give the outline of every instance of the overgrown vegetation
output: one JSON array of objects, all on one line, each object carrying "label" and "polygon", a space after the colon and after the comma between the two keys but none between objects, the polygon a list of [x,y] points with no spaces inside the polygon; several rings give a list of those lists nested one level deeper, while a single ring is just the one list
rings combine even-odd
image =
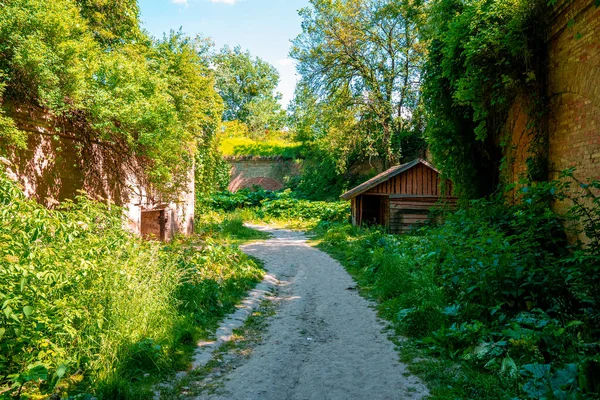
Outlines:
[{"label": "overgrown vegetation", "polygon": [[475,198],[492,193],[499,185],[500,169],[503,153],[500,145],[504,138],[509,109],[520,94],[529,99],[527,113],[530,118],[528,128],[533,136],[534,147],[529,163],[531,179],[547,180],[545,164],[546,138],[541,120],[546,110],[545,90],[543,85],[547,23],[545,19],[553,1],[539,0],[503,0],[483,1],[441,0],[431,3],[424,36],[428,41],[428,57],[424,70],[424,96],[427,112],[427,140],[437,166],[451,177],[465,196]]},{"label": "overgrown vegetation", "polygon": [[[104,1],[86,0],[27,1],[23,0],[3,1],[0,23],[0,100],[9,111],[15,107],[39,107],[74,128],[64,133],[59,125],[52,134],[65,134],[84,148],[96,144],[125,162],[128,158],[137,157],[155,190],[166,197],[180,190],[192,165],[197,148],[210,147],[212,138],[220,122],[222,103],[214,88],[214,80],[208,65],[206,41],[199,38],[193,39],[175,31],[158,40],[148,37],[140,28],[137,0],[124,0],[108,7]],[[1,141],[0,151],[7,152],[10,144],[25,145],[24,134],[17,130],[9,113],[0,110],[0,137],[14,139]]]},{"label": "overgrown vegetation", "polygon": [[[575,195],[579,189],[564,181],[525,185],[519,192],[519,204],[507,207],[502,198],[474,201],[452,214],[443,214],[444,222],[403,236],[388,235],[379,229],[362,229],[340,224],[322,224],[317,231],[322,239],[322,248],[333,253],[354,275],[365,290],[380,302],[379,309],[382,315],[393,322],[399,333],[408,336],[425,355],[426,368],[414,368],[427,376],[436,398],[595,398],[599,395],[600,347],[600,261],[598,228],[600,212],[600,198],[593,192],[600,187],[598,180],[583,184],[585,201]],[[573,206],[566,221],[550,209],[551,201],[569,199]],[[568,243],[563,226],[565,222],[574,235],[580,228],[587,232],[590,243]]]},{"label": "overgrown vegetation", "polygon": [[279,192],[273,192],[260,189],[254,190],[244,189],[237,192],[224,192],[216,193],[204,201],[206,206],[214,211],[228,212],[239,210],[247,211],[244,217],[248,220],[257,219],[266,220],[303,222],[314,223],[321,221],[339,222],[348,221],[350,208],[346,202],[338,202],[312,201],[296,198],[290,190]]},{"label": "overgrown vegetation", "polygon": [[66,202],[58,210],[51,211],[25,198],[13,182],[0,174],[0,305],[0,397],[45,398],[53,393],[62,396],[89,393],[103,399],[149,398],[149,384],[177,368],[185,368],[187,361],[186,353],[198,337],[211,335],[218,322],[262,275],[261,267],[234,247],[225,244],[210,230],[203,231],[202,240],[177,241],[169,245],[142,241],[123,229],[122,211],[118,208],[93,202],[81,196],[76,203]]},{"label": "overgrown vegetation", "polygon": [[225,138],[221,139],[219,148],[221,153],[225,156],[234,157],[242,157],[246,156],[253,157],[275,157],[294,160],[302,158],[303,148],[302,144],[297,142],[291,142],[279,139],[267,140],[256,140],[246,137],[234,137],[232,138]]}]

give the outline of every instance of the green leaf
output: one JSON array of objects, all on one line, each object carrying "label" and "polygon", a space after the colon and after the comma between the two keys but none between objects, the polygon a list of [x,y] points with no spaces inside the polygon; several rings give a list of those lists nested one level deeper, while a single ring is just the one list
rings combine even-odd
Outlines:
[{"label": "green leaf", "polygon": [[67,367],[64,365],[60,365],[57,369],[55,375],[60,379],[65,375],[67,371]]},{"label": "green leaf", "polygon": [[26,317],[29,317],[33,312],[33,307],[29,306],[25,306],[24,308],[23,306],[23,312]]},{"label": "green leaf", "polygon": [[6,331],[6,329],[4,328],[0,328],[0,339],[1,341]]},{"label": "green leaf", "polygon": [[47,380],[48,376],[48,371],[45,366],[40,364],[28,366],[28,371],[23,376],[24,380],[27,381]]},{"label": "green leaf", "polygon": [[513,359],[509,356],[508,356],[503,359],[500,372],[502,374],[506,374],[512,377],[516,376],[517,371],[517,367],[516,364]]}]

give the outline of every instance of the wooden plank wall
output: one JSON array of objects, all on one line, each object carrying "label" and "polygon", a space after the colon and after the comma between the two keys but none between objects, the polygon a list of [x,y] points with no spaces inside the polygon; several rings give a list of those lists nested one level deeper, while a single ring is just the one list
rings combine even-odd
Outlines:
[{"label": "wooden plank wall", "polygon": [[[422,197],[390,198],[390,212],[389,227],[390,233],[405,233],[413,227],[423,224],[429,220],[428,214],[430,209],[441,199],[436,196],[424,196]],[[445,200],[451,205],[455,204],[456,200],[454,198]]]},{"label": "wooden plank wall", "polygon": [[[439,174],[432,169],[422,164],[417,164],[416,166],[396,176],[368,191],[364,194],[398,194],[434,196],[442,196],[441,180]],[[453,196],[453,185],[451,181],[446,181],[445,186],[445,196]]]}]

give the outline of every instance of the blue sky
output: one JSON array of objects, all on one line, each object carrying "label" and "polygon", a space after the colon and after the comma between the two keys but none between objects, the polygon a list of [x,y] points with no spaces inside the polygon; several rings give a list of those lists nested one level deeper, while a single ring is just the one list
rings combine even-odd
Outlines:
[{"label": "blue sky", "polygon": [[308,0],[139,0],[143,25],[153,36],[159,37],[172,29],[177,30],[181,27],[185,33],[191,36],[198,34],[212,38],[218,49],[226,44],[233,46],[238,45],[272,64],[279,70],[281,78],[279,89],[283,96],[282,105],[287,105],[292,98],[296,80],[294,63],[288,57],[291,39],[295,38],[301,31],[301,20],[296,11],[308,5]]}]

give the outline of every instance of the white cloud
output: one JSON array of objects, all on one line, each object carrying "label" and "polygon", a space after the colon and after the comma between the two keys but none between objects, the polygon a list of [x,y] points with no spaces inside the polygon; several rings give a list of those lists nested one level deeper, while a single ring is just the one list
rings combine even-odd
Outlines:
[{"label": "white cloud", "polygon": [[173,2],[171,3],[178,4],[182,4],[187,5],[188,1],[186,0],[170,0]]},{"label": "white cloud", "polygon": [[219,3],[223,4],[234,5],[239,0],[209,0],[213,3]]}]

